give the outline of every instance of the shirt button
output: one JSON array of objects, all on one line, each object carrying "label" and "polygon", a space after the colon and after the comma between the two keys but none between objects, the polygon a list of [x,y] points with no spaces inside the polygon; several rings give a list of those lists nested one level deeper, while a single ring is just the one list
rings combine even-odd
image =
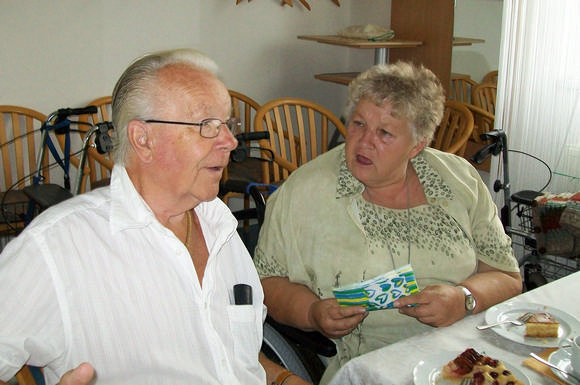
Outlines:
[{"label": "shirt button", "polygon": [[442,199],[441,204],[443,207],[447,207],[448,205],[448,204],[447,200],[443,200]]},{"label": "shirt button", "polygon": [[435,204],[436,202],[436,198],[432,197],[431,196],[428,200],[430,204]]}]

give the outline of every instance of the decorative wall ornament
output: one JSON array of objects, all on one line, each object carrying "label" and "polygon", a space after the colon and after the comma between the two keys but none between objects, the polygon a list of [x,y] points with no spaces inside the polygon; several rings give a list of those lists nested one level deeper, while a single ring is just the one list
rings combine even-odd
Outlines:
[{"label": "decorative wall ornament", "polygon": [[[282,0],[281,6],[285,6],[283,5],[288,5],[293,8],[293,0]],[[304,0],[298,0],[302,5],[310,11],[311,9],[310,5],[309,5],[308,1]],[[331,0],[333,3],[339,7],[341,6],[339,0]],[[244,0],[236,0],[236,5],[237,5],[243,1]],[[249,3],[253,0],[248,0]]]}]

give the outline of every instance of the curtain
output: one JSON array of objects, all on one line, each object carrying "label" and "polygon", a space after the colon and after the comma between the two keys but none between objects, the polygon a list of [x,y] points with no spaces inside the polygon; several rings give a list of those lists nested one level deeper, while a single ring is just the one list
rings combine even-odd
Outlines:
[{"label": "curtain", "polygon": [[[543,160],[553,170],[553,178],[544,191],[557,192],[580,191],[580,0],[504,0],[496,114],[496,129],[505,130],[508,138],[508,147],[512,150],[522,151]],[[548,182],[549,176],[548,170],[540,161],[517,152],[509,152],[509,176],[512,193],[523,190],[539,190]],[[500,157],[493,157],[492,176],[496,171],[501,179],[503,167]],[[501,192],[495,198],[499,208],[503,205],[503,196]]]}]

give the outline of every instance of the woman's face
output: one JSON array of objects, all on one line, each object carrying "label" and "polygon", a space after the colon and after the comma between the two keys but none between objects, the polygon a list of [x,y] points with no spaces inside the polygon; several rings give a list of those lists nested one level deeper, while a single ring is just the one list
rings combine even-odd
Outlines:
[{"label": "woman's face", "polygon": [[392,107],[389,102],[379,106],[367,99],[361,99],[354,110],[353,114],[347,128],[346,149],[346,158],[347,166],[354,176],[365,185],[369,187],[381,187],[398,181],[405,175],[408,162],[411,158],[418,154],[424,146],[424,142],[415,143],[412,132],[407,120],[395,118],[392,114]]}]

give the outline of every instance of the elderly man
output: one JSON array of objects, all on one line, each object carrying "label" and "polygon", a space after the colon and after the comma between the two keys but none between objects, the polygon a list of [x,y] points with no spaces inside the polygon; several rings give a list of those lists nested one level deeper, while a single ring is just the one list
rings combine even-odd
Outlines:
[{"label": "elderly man", "polygon": [[[48,384],[171,384],[305,384],[301,379],[259,355],[265,311],[261,286],[250,256],[236,232],[237,223],[225,205],[216,198],[222,173],[237,142],[232,131],[239,125],[231,117],[231,103],[227,89],[217,77],[217,65],[195,50],[175,50],[148,55],[131,64],[118,81],[113,93],[113,117],[115,129],[115,163],[110,186],[78,196],[48,210],[33,221],[20,236],[10,243],[0,257],[0,379],[7,381],[24,364],[42,366]],[[233,290],[235,284],[245,284],[252,288],[251,304],[235,305]]]}]

